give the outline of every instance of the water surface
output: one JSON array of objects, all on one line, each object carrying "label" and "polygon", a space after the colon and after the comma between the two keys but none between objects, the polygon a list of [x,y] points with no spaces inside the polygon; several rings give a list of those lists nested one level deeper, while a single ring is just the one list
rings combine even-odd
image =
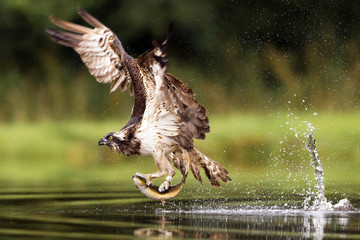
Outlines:
[{"label": "water surface", "polygon": [[[52,186],[22,187],[3,187],[0,193],[0,237],[32,238],[37,239],[41,237],[45,238],[112,239],[130,239],[141,237],[182,238],[239,239],[243,238],[268,239],[288,238],[293,239],[360,239],[360,213],[356,211],[344,212],[322,211],[303,211],[302,206],[303,199],[299,196],[288,194],[271,193],[259,190],[257,194],[248,195],[249,189],[239,189],[227,197],[205,197],[196,191],[187,188],[180,197],[163,205],[148,199],[138,192],[134,186],[127,186],[120,190],[118,186],[98,186],[83,185],[79,186],[64,186],[56,187]],[[356,193],[349,197],[355,206],[359,210],[359,197]],[[223,195],[223,190],[218,192]]]}]

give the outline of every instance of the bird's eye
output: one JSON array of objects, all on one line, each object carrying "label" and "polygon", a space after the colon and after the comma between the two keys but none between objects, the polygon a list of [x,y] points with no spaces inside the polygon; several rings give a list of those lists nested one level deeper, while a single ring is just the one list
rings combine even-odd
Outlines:
[{"label": "bird's eye", "polygon": [[113,136],[109,136],[108,139],[111,140],[113,139]]}]

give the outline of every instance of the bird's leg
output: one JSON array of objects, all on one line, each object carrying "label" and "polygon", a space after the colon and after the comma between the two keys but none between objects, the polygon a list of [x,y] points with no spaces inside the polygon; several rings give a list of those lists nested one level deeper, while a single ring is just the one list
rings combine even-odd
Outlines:
[{"label": "bird's leg", "polygon": [[154,160],[155,163],[158,168],[158,171],[154,173],[145,174],[138,172],[137,171],[136,175],[145,179],[146,181],[146,185],[148,186],[152,186],[153,184],[153,178],[160,178],[166,175],[167,170],[166,170],[165,166],[168,161],[166,157],[164,157],[164,154],[162,150],[158,150],[160,151],[153,152],[153,156]]},{"label": "bird's leg", "polygon": [[171,185],[172,179],[175,174],[175,170],[172,167],[169,161],[162,150],[160,150],[156,152],[154,151],[153,155],[154,161],[158,168],[158,171],[154,173],[146,174],[142,174],[144,173],[137,172],[136,175],[145,179],[146,181],[146,185],[149,186],[153,185],[153,183],[152,179],[155,178],[159,178],[164,177],[168,172],[168,176],[167,176],[165,181],[161,184],[158,190],[160,192],[164,192],[168,190]]},{"label": "bird's leg", "polygon": [[153,152],[153,155],[154,161],[157,166],[159,170],[159,171],[153,174],[152,173],[152,177],[162,177],[166,175],[167,172],[168,174],[168,175],[165,181],[161,184],[159,188],[159,192],[163,192],[168,190],[170,186],[172,181],[172,177],[175,175],[175,171],[170,164],[170,163],[164,152],[161,148],[158,148],[159,150]]},{"label": "bird's leg", "polygon": [[168,190],[171,185],[172,179],[176,172],[175,171],[170,164],[170,163],[166,158],[165,169],[168,173],[168,176],[167,176],[165,181],[161,184],[158,190],[160,191],[158,192],[163,192]]},{"label": "bird's leg", "polygon": [[160,171],[160,170],[154,173],[145,174],[138,172],[134,175],[144,178],[146,181],[146,185],[148,186],[152,186],[153,184],[153,178],[160,178],[166,175],[166,170],[162,170]]}]

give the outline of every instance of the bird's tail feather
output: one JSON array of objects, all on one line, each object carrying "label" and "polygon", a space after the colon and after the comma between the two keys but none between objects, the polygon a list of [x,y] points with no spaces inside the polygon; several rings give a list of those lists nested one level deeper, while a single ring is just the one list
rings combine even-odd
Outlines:
[{"label": "bird's tail feather", "polygon": [[189,152],[190,156],[190,168],[195,178],[200,182],[202,182],[202,180],[200,172],[198,166],[201,166],[204,170],[206,175],[210,181],[211,185],[215,186],[220,187],[219,179],[225,183],[232,181],[230,177],[228,175],[228,171],[221,165],[208,157],[195,148],[194,147],[193,151]]}]

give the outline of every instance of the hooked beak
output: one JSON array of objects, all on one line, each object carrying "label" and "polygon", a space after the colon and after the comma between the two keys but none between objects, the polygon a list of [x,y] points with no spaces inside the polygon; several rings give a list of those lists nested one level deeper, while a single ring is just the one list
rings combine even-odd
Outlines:
[{"label": "hooked beak", "polygon": [[98,143],[99,146],[103,145],[107,145],[107,140],[105,138],[101,138]]}]

